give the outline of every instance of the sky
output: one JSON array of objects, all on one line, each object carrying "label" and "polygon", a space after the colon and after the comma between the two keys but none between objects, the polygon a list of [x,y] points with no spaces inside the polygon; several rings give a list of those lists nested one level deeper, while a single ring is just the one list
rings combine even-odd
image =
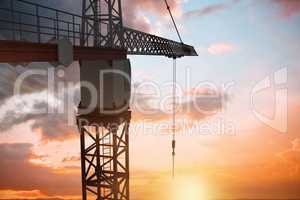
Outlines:
[{"label": "sky", "polygon": [[[148,199],[230,199],[244,198],[251,199],[277,199],[300,198],[300,126],[299,122],[300,114],[300,0],[263,0],[259,1],[247,0],[169,0],[184,42],[195,46],[199,57],[187,57],[177,60],[177,123],[176,176],[175,180],[171,180],[171,135],[167,125],[171,123],[170,112],[172,69],[172,60],[163,57],[149,56],[129,56],[132,67],[132,81],[133,91],[131,108],[133,112],[130,134],[130,191],[133,200]],[[62,104],[60,108],[75,107],[78,103],[79,64],[75,61],[69,67],[55,69],[56,90],[58,94],[49,94],[46,78],[39,76],[28,79],[22,86],[22,94],[14,95],[13,90],[16,79],[28,69],[53,69],[49,63],[32,63],[25,67],[0,63],[0,199],[49,199],[53,198],[68,199],[80,199],[80,145],[76,127],[68,125],[75,109],[52,114],[42,114],[32,112],[41,108],[56,109]],[[124,24],[131,27],[172,39],[178,40],[163,1],[153,0],[123,0]],[[44,3],[74,12],[80,12],[80,2],[76,0],[45,0]],[[58,83],[71,83],[66,90],[62,90]],[[65,72],[62,76],[57,75],[60,69]],[[69,96],[74,97],[73,101],[69,101]]]}]

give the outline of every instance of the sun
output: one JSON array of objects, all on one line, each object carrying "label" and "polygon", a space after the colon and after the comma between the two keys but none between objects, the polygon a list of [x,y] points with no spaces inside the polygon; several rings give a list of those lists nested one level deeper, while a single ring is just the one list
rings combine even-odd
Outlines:
[{"label": "sun", "polygon": [[198,180],[192,177],[182,177],[174,180],[172,184],[172,194],[170,194],[172,200],[205,200],[209,199],[208,197],[207,190],[203,184]]}]

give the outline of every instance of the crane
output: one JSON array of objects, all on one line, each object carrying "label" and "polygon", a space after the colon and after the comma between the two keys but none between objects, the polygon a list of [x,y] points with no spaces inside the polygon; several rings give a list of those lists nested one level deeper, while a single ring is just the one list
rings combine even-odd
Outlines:
[{"label": "crane", "polygon": [[[118,69],[130,76],[131,70],[127,55],[149,55],[164,56],[175,59],[185,56],[197,56],[195,49],[191,46],[183,43],[172,15],[171,16],[179,36],[180,42],[174,41],[123,26],[121,0],[82,0],[82,14],[80,15],[45,6],[24,0],[4,0],[8,4],[0,8],[0,31],[6,35],[6,40],[0,40],[0,63],[46,62],[56,62],[67,65],[74,61],[79,61],[80,65],[81,81],[92,79],[100,80],[97,70],[110,69]],[[77,118],[77,123],[80,134],[82,187],[82,200],[90,199],[89,195],[99,200],[130,200],[129,191],[129,129],[131,117],[131,112],[128,103],[130,96],[130,83],[120,82],[121,77],[115,77],[110,80],[106,80],[105,93],[101,94],[106,107],[111,111],[116,111],[121,104],[124,109],[117,112],[104,112],[94,109],[89,112],[80,112],[86,108],[86,102],[91,100],[84,87],[81,88],[81,101]],[[23,20],[27,17],[31,18],[30,22]],[[165,2],[171,15],[170,8],[166,0]],[[175,149],[175,140],[171,144]],[[103,91],[97,88],[97,92]],[[102,106],[97,104],[97,108]]]}]

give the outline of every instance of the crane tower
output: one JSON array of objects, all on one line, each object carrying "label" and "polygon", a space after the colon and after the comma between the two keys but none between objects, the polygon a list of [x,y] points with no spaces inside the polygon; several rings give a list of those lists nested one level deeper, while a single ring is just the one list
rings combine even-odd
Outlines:
[{"label": "crane tower", "polygon": [[[87,192],[96,196],[98,200],[115,199],[129,199],[129,146],[128,141],[131,113],[128,106],[124,105],[126,109],[121,112],[112,112],[112,114],[106,115],[101,112],[88,113],[87,115],[78,115],[78,122],[81,138],[81,156],[82,178],[82,192],[84,200],[87,198]],[[83,0],[82,11],[83,18],[82,25],[82,32],[81,45],[97,47],[113,48],[124,49],[121,0]],[[101,69],[112,69],[117,62],[127,68],[127,74],[130,75],[130,62],[113,60],[80,61],[82,69],[89,67],[99,67],[94,73],[86,73],[86,80],[90,79],[91,75],[96,74],[96,82],[99,82],[98,74]],[[123,94],[116,86],[111,88],[105,88],[101,95],[103,100],[109,96],[105,105],[102,104],[102,112],[106,109],[113,111],[116,107],[115,98],[112,97],[113,90]],[[112,80],[104,83],[104,87],[109,87],[117,83]],[[86,71],[81,70],[81,79]],[[82,99],[86,96],[82,92]],[[127,95],[128,99],[124,99],[129,101],[129,96]],[[87,100],[87,105],[90,101],[91,100]],[[84,120],[84,124],[80,123]],[[89,139],[89,144],[86,143]]]}]

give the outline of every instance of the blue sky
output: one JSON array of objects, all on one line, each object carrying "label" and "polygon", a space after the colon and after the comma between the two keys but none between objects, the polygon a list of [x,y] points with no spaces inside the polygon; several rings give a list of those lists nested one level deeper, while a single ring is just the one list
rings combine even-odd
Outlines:
[{"label": "blue sky", "polygon": [[[300,46],[299,42],[300,28],[300,15],[296,14],[288,18],[284,18],[280,16],[280,7],[267,1],[250,1],[246,0],[234,4],[230,1],[189,1],[182,6],[183,13],[197,9],[201,9],[211,5],[222,4],[228,6],[223,10],[217,11],[213,13],[202,16],[185,19],[179,17],[177,20],[182,29],[182,36],[185,42],[196,47],[200,56],[196,58],[185,58],[178,61],[179,75],[184,70],[185,66],[190,66],[193,71],[194,80],[210,80],[218,82],[233,80],[238,80],[246,78],[244,72],[247,71],[258,70],[255,68],[265,66],[261,70],[266,73],[273,69],[288,66],[292,67],[299,64],[299,54]],[[172,61],[165,58],[141,57],[132,57],[133,65],[135,69],[142,70],[151,75],[155,74],[156,79],[159,81],[167,80],[171,69]],[[230,52],[218,55],[211,55],[206,51],[210,46],[219,43],[227,43],[233,45],[234,49]],[[177,39],[173,29],[164,29],[164,35]],[[163,23],[172,23],[170,21]]]},{"label": "blue sky", "polygon": [[[299,101],[300,97],[300,93],[298,81],[300,62],[300,14],[299,10],[288,16],[282,14],[285,8],[284,6],[271,0],[257,1],[246,0],[238,1],[193,1],[191,0],[181,4],[181,9],[182,15],[177,16],[177,22],[181,28],[182,37],[185,42],[194,46],[198,51],[199,57],[189,57],[178,59],[178,83],[183,86],[187,90],[191,89],[185,86],[187,80],[186,73],[187,67],[190,72],[190,87],[194,87],[201,82],[206,81],[213,83],[218,87],[230,82],[235,82],[230,92],[230,103],[227,113],[227,118],[232,119],[239,124],[243,124],[240,119],[241,113],[247,118],[252,118],[252,112],[250,106],[250,95],[251,91],[256,84],[268,76],[272,76],[277,70],[287,67],[288,75],[289,102]],[[134,81],[141,81],[143,77],[159,84],[166,83],[172,79],[172,60],[167,58],[130,56],[133,67]],[[223,8],[217,10],[211,11],[200,16],[194,16],[189,18],[185,18],[185,13],[192,11],[201,12],[205,9],[220,6]],[[166,25],[161,34],[176,40],[177,38],[174,29]],[[223,51],[215,53],[209,51],[212,46],[220,47],[220,44],[225,44],[232,47]],[[266,98],[257,103],[261,106],[266,105],[274,94],[270,93]],[[169,18],[161,18],[164,24],[172,24]],[[240,125],[239,128],[244,130],[250,128]],[[155,20],[152,25],[155,26]]]}]

